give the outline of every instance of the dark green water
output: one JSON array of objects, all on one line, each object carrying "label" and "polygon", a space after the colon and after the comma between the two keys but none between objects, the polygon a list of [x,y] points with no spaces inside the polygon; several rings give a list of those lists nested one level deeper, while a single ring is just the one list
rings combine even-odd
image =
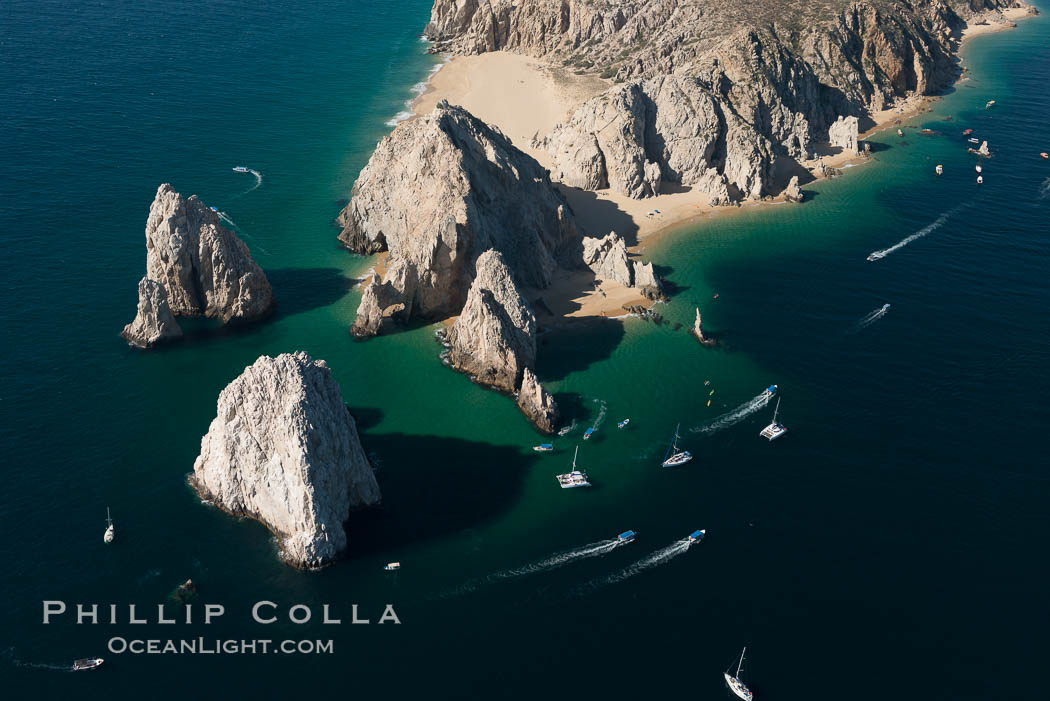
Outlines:
[{"label": "dark green water", "polygon": [[[552,476],[568,465],[575,440],[558,439],[556,453],[538,456],[527,448],[538,441],[510,401],[440,366],[431,326],[358,344],[346,333],[359,299],[352,280],[370,265],[337,247],[331,221],[386,125],[434,63],[417,39],[430,3],[243,3],[12,3],[0,6],[0,130],[0,234],[4,242],[0,411],[5,459],[1,681],[11,698],[163,698],[387,693],[394,698],[727,696],[720,672],[749,645],[748,679],[759,698],[986,699],[1036,693],[1047,645],[1046,479],[1043,431],[1048,422],[1050,166],[1037,152],[1050,150],[1050,24],[1045,15],[967,46],[969,77],[900,139],[891,131],[875,136],[875,162],[807,190],[810,202],[720,215],[647,250],[678,290],[663,310],[670,320],[689,323],[697,303],[722,346],[704,350],[684,332],[635,320],[543,338],[540,378],[588,422],[606,405],[606,420],[579,456],[597,486],[590,490],[559,491]],[[351,557],[321,572],[299,573],[280,564],[266,529],[202,506],[184,483],[222,388],[257,356],[302,349],[328,361],[358,417],[385,496],[382,510],[353,519]],[[272,322],[234,334],[201,329],[193,342],[152,353],[133,352],[116,335],[133,315],[136,283],[144,268],[142,229],[155,186],[166,180],[229,213],[273,283],[281,308]],[[153,607],[189,576],[201,584],[199,603],[223,604],[227,614],[210,625],[105,625],[41,624],[42,599]],[[131,655],[105,651],[111,637],[334,640],[332,655]],[[711,423],[776,382],[789,435],[771,445],[757,436],[772,407],[716,431]],[[251,623],[249,606],[263,600],[332,608],[342,626]],[[632,527],[638,542],[554,569],[520,569]],[[676,423],[697,459],[677,471],[658,467]],[[961,131],[969,126],[993,145],[980,188]],[[707,541],[645,569],[631,567],[700,527]],[[96,673],[71,675],[54,668],[96,653],[108,660]],[[864,260],[947,215],[940,226],[874,264]],[[101,543],[107,505],[117,520],[118,543]],[[229,169],[243,163],[264,174],[259,188]],[[386,603],[394,604],[402,625],[375,625]],[[861,330],[857,322],[886,302],[892,311]],[[349,625],[352,602],[373,625]],[[394,576],[380,570],[390,559],[405,563]]]}]

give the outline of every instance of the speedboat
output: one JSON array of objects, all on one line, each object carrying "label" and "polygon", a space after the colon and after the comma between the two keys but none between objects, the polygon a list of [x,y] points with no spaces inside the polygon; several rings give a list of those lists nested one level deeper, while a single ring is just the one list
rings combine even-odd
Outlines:
[{"label": "speedboat", "polygon": [[104,543],[112,543],[115,537],[115,528],[112,519],[111,520],[109,507],[107,507],[107,527],[104,533]]},{"label": "speedboat", "polygon": [[585,472],[577,469],[576,464],[576,459],[578,455],[578,445],[574,454],[571,472],[555,476],[561,488],[565,489],[567,488],[590,487],[591,485]]},{"label": "speedboat", "polygon": [[587,428],[583,436],[583,440],[588,440],[594,434],[596,430],[594,427],[591,427]]},{"label": "speedboat", "polygon": [[972,137],[968,139],[968,142],[974,144],[978,144],[980,143],[979,139]]},{"label": "speedboat", "polygon": [[968,135],[974,132],[972,128],[969,128],[963,131],[963,135]]},{"label": "speedboat", "polygon": [[695,531],[688,536],[688,542],[693,543],[698,542],[704,538],[706,534],[706,530],[703,529]]},{"label": "speedboat", "polygon": [[622,543],[628,543],[633,541],[637,535],[635,531],[629,530],[622,533],[617,536],[617,540]]},{"label": "speedboat", "polygon": [[986,109],[996,104],[996,102],[994,99],[989,101],[986,104]]},{"label": "speedboat", "polygon": [[73,664],[73,671],[79,671],[93,669],[99,667],[103,662],[103,658],[86,658],[75,660]]},{"label": "speedboat", "polygon": [[625,419],[617,424],[618,429],[622,429],[629,425],[630,421],[629,417],[628,419]]},{"label": "speedboat", "polygon": [[[787,431],[785,427],[777,421],[777,414],[779,407],[780,399],[779,399],[775,408],[774,415],[772,422],[760,432],[760,436],[766,438],[771,441],[784,435]],[[887,304],[883,309],[884,312],[888,306]]]},{"label": "speedboat", "polygon": [[765,396],[771,396],[775,394],[778,388],[777,385],[773,384],[768,387],[765,391]]},{"label": "speedboat", "polygon": [[899,136],[903,137],[904,135],[903,131],[899,128],[897,130],[898,137]]},{"label": "speedboat", "polygon": [[400,570],[401,566],[400,562],[391,562],[384,566],[384,570],[389,571],[393,571]]},{"label": "speedboat", "polygon": [[977,178],[977,184],[982,184],[983,182],[983,176],[980,176],[980,174]]},{"label": "speedboat", "polygon": [[744,656],[746,652],[746,646],[741,655],[737,670],[735,675],[730,675],[728,669],[724,674],[726,682],[732,692],[738,697],[746,701],[753,701],[753,694],[742,681],[740,678],[740,673]]},{"label": "speedboat", "polygon": [[677,442],[680,437],[679,435],[680,423],[676,430],[672,444],[669,446],[668,451],[662,464],[663,467],[670,467],[682,465],[692,460],[691,452],[678,449]]},{"label": "speedboat", "polygon": [[233,171],[241,173],[246,173],[250,172],[250,168],[243,166],[236,166],[232,168]]},{"label": "speedboat", "polygon": [[978,164],[978,165],[975,166],[975,169],[977,173],[981,173],[982,171],[982,166]]},{"label": "speedboat", "polygon": [[890,309],[891,305],[887,303],[886,305],[885,303],[881,309],[881,311],[885,313],[886,312]]},{"label": "speedboat", "polygon": [[554,450],[553,444],[545,443],[546,444],[541,444],[533,447],[533,450],[537,452],[550,452]]},{"label": "speedboat", "polygon": [[1050,159],[1050,154],[1046,153],[1047,152],[1043,152],[1039,155],[1044,159]]},{"label": "speedboat", "polygon": [[935,167],[935,171],[937,175],[941,175],[943,172],[943,166],[939,164]]}]

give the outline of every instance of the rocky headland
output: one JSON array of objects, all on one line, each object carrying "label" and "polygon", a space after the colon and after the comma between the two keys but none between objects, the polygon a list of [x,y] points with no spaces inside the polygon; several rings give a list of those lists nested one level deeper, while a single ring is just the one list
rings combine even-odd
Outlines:
[{"label": "rocky headland", "polygon": [[343,401],[340,389],[325,362],[300,352],[260,358],[219,393],[217,414],[203,440],[189,481],[202,498],[227,512],[259,520],[276,536],[283,560],[296,567],[315,568],[331,562],[348,544],[344,525],[352,509],[378,504],[381,493],[358,436],[355,423]]},{"label": "rocky headland", "polygon": [[140,282],[138,310],[135,320],[124,329],[122,335],[134,346],[145,347],[182,335],[174,317],[205,317],[219,319],[225,324],[258,319],[271,312],[274,301],[271,287],[263,271],[252,258],[246,245],[234,234],[221,225],[218,214],[194,196],[185,199],[168,184],[161,184],[151,206],[145,232],[147,257],[145,278]]}]

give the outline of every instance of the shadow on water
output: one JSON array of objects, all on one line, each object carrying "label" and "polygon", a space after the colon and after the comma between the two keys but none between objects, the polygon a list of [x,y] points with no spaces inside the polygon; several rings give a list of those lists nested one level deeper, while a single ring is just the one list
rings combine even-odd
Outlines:
[{"label": "shadow on water", "polygon": [[555,328],[542,334],[538,340],[537,367],[537,375],[541,381],[561,380],[572,373],[585,370],[595,362],[609,358],[625,335],[623,322],[612,320],[595,320]]},{"label": "shadow on water", "polygon": [[[537,459],[514,448],[452,438],[394,433],[364,436],[363,441],[369,453],[377,455],[383,464],[398,467],[379,471],[377,475],[384,502],[379,508],[361,511],[351,515],[348,531],[351,535],[347,557],[353,558],[400,547],[478,527],[500,515],[515,503],[520,494],[523,477]],[[434,461],[434,455],[443,457],[439,464]]]},{"label": "shadow on water", "polygon": [[343,271],[336,268],[283,268],[265,271],[272,286],[276,303],[275,318],[279,319],[333,304],[347,294],[357,281],[346,276]]},{"label": "shadow on water", "polygon": [[347,404],[347,408],[354,419],[356,426],[359,431],[365,431],[375,427],[381,422],[385,414],[382,409],[375,407],[352,407]]}]

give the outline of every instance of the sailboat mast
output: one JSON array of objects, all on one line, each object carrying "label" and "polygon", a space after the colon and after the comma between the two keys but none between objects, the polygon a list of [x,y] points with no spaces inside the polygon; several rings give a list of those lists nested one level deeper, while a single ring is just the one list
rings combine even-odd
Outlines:
[{"label": "sailboat mast", "polygon": [[673,443],[674,448],[674,452],[677,452],[678,448],[677,447],[677,441],[679,438],[680,423],[676,426],[676,430]]},{"label": "sailboat mast", "polygon": [[735,676],[739,680],[741,668],[742,668],[742,664],[746,651],[746,647],[744,647],[739,662],[737,671]]},{"label": "sailboat mast", "polygon": [[778,401],[776,406],[775,407],[774,415],[773,419],[773,423],[775,423],[779,407],[780,399],[780,397],[778,397]]},{"label": "sailboat mast", "polygon": [[577,444],[572,465],[574,471],[576,468],[576,459],[578,455],[578,446]]}]

